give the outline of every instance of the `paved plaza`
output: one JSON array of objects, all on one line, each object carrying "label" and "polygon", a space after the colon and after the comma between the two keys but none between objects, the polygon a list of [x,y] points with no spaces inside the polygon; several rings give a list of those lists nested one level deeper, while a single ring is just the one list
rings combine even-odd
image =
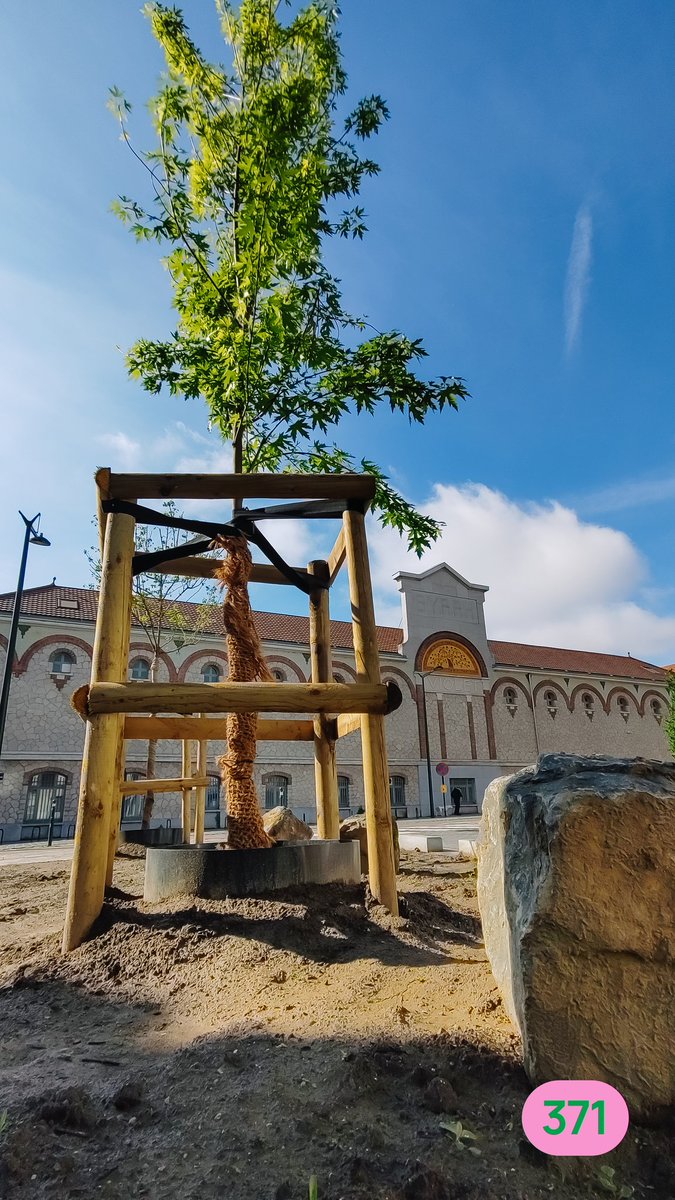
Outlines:
[{"label": "paved plaza", "polygon": [[[479,816],[434,818],[398,821],[399,830],[403,834],[418,834],[424,836],[442,837],[444,851],[457,851],[459,839],[473,839],[478,829]],[[0,846],[0,867],[66,861],[71,861],[74,843],[72,839],[59,839],[49,848],[45,842],[35,843],[14,843]],[[222,839],[222,831],[206,831],[205,842],[216,842]]]}]

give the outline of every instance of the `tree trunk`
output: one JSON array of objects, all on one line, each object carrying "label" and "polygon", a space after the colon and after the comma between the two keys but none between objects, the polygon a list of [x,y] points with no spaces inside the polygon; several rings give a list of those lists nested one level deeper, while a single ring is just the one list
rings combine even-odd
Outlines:
[{"label": "tree trunk", "polygon": [[[156,763],[157,739],[148,740],[148,746],[146,768],[146,778],[151,779],[156,778]],[[145,800],[142,821],[142,829],[149,829],[154,805],[154,793],[151,789],[145,793]],[[150,674],[150,682],[156,682],[156,677],[159,660],[158,654],[154,653],[151,665]]]},{"label": "tree trunk", "polygon": [[[234,849],[266,848],[273,845],[264,828],[254,781],[253,770],[256,754],[256,734],[258,717],[256,713],[232,713],[227,717],[226,730],[228,752],[219,760],[226,786],[228,825],[228,845]],[[226,555],[219,577],[225,588],[224,617],[229,665],[229,681],[250,682],[257,679],[270,680],[271,676],[264,659],[251,609],[247,586],[252,566],[251,550],[243,537],[220,539]]]}]

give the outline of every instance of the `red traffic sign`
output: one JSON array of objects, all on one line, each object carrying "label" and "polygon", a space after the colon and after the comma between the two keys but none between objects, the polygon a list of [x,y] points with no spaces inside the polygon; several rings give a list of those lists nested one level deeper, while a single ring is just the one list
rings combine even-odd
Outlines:
[{"label": "red traffic sign", "polygon": [[446,776],[449,772],[449,766],[445,763],[442,762],[436,765],[436,773],[442,776]]}]

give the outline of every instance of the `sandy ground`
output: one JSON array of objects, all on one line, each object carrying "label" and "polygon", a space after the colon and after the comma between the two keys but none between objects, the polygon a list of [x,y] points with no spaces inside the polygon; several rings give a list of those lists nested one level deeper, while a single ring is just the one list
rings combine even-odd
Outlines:
[{"label": "sandy ground", "polygon": [[119,860],[114,889],[92,939],[65,959],[57,951],[68,877],[63,865],[3,868],[0,879],[0,1195],[11,1200],[55,1197],[151,1198],[185,1200],[305,1200],[310,1176],[317,1175],[319,1200],[571,1200],[599,1196],[675,1198],[675,1169],[668,1132],[633,1127],[620,1149],[599,1160],[546,1159],[523,1140],[519,1114],[529,1089],[521,1067],[519,1041],[502,1008],[483,949],[472,865],[448,862],[448,857],[403,853],[400,881],[402,917],[394,921],[369,899],[366,887],[295,890],[269,900],[189,901],[154,907],[141,901],[143,861]]}]

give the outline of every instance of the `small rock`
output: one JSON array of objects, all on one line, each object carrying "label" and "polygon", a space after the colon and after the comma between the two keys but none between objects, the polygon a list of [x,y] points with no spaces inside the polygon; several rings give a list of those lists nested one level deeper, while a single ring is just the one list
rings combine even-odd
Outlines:
[{"label": "small rock", "polygon": [[276,843],[285,842],[296,842],[310,840],[313,836],[311,827],[294,815],[291,810],[284,806],[278,806],[263,813],[263,825],[269,837]]},{"label": "small rock", "polygon": [[451,1083],[439,1076],[432,1079],[425,1089],[424,1100],[427,1107],[434,1113],[447,1113],[457,1111],[458,1103],[457,1093]]},{"label": "small rock", "polygon": [[272,982],[279,984],[285,983],[287,980],[287,972],[283,969],[276,972],[272,977]]},{"label": "small rock", "polygon": [[[359,841],[361,861],[361,874],[368,875],[367,831],[365,814],[347,819],[340,824],[339,837],[341,842],[355,840]],[[398,827],[396,821],[392,821],[394,848],[395,870],[399,872],[399,848]]]}]

